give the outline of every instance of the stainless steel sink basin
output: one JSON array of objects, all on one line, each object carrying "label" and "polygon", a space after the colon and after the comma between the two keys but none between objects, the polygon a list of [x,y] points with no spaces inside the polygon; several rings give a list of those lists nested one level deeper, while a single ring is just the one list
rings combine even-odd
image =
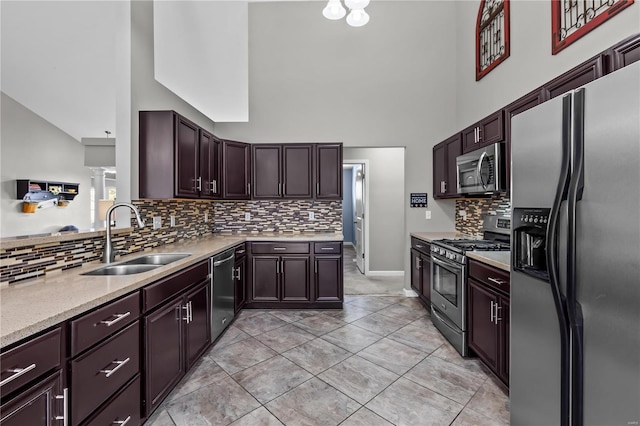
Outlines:
[{"label": "stainless steel sink basin", "polygon": [[121,263],[107,265],[98,269],[82,274],[83,275],[114,276],[135,274],[145,272],[171,263],[190,256],[188,253],[160,253],[141,256]]},{"label": "stainless steel sink basin", "polygon": [[128,275],[140,273],[145,272],[159,267],[163,265],[143,264],[120,264],[116,265],[111,265],[107,266],[82,274],[83,275],[104,275],[102,276],[110,275]]},{"label": "stainless steel sink basin", "polygon": [[190,254],[186,253],[159,253],[157,254],[152,254],[146,255],[133,259],[126,261],[121,263],[121,265],[165,265],[190,256]]}]

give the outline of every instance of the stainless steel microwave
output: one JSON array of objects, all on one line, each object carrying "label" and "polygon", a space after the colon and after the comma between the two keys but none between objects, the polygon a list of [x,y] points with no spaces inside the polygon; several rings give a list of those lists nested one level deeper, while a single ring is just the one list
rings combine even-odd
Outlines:
[{"label": "stainless steel microwave", "polygon": [[457,193],[462,195],[483,194],[505,191],[505,171],[504,144],[497,143],[460,156],[456,157],[457,175]]}]

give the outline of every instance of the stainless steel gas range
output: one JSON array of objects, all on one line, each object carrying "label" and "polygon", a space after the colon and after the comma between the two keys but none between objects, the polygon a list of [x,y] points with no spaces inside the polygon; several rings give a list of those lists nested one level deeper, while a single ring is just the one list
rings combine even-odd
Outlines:
[{"label": "stainless steel gas range", "polygon": [[483,223],[484,239],[449,239],[435,240],[431,242],[431,296],[432,322],[462,356],[467,356],[468,352],[467,341],[467,262],[466,251],[501,251],[510,249],[510,230],[511,218],[501,216],[485,216]]}]

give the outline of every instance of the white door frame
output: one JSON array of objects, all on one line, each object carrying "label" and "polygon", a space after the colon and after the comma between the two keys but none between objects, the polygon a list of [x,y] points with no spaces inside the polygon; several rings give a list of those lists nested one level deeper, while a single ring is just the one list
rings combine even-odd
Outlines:
[{"label": "white door frame", "polygon": [[369,224],[370,220],[369,209],[369,175],[370,171],[369,166],[369,160],[364,160],[351,159],[347,160],[343,160],[343,164],[364,165],[364,179],[365,183],[364,188],[364,200],[365,198],[364,209],[365,224],[364,231],[364,263],[365,275],[369,275],[370,271],[369,266]]}]

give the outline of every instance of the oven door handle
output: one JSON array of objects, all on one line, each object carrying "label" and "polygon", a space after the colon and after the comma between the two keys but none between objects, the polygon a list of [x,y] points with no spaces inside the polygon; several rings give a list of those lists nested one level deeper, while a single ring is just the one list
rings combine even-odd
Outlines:
[{"label": "oven door handle", "polygon": [[444,261],[439,259],[439,258],[432,256],[432,261],[437,264],[443,267],[446,267],[453,268],[460,271],[463,270],[461,266],[454,263]]}]

